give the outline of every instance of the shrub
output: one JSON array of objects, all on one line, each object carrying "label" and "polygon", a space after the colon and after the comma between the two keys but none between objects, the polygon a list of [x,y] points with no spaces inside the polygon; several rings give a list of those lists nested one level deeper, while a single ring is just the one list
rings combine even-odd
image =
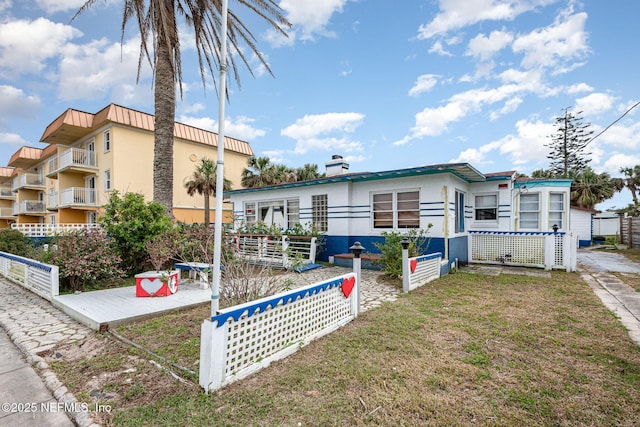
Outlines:
[{"label": "shrub", "polygon": [[20,231],[11,229],[0,230],[0,251],[24,257],[31,257],[33,254],[33,248],[30,239],[22,234]]},{"label": "shrub", "polygon": [[429,232],[433,224],[429,224],[427,229],[412,229],[406,233],[402,233],[395,231],[383,232],[382,235],[385,239],[384,243],[373,243],[381,253],[380,259],[373,262],[377,265],[382,265],[386,276],[401,278],[403,273],[402,270],[402,248],[401,241],[406,237],[409,241],[408,252],[410,257],[417,257],[427,252],[430,241]]},{"label": "shrub", "polygon": [[170,261],[176,258],[179,248],[181,235],[180,237],[178,230],[172,230],[168,231],[165,231],[153,237],[144,244],[147,251],[149,260],[153,266],[156,272],[164,270],[170,269]]},{"label": "shrub", "polygon": [[56,241],[57,250],[51,250],[51,262],[59,268],[61,278],[65,280],[62,284],[63,289],[67,287],[70,291],[84,290],[84,286],[99,280],[123,277],[124,273],[120,267],[121,259],[113,248],[107,243],[105,234],[98,230],[80,230],[58,237]]},{"label": "shrub", "polygon": [[124,268],[130,274],[146,270],[149,265],[147,252],[145,244],[149,240],[165,231],[170,230],[173,226],[171,218],[166,214],[163,206],[156,202],[145,203],[143,194],[134,193],[126,193],[121,198],[118,191],[112,190],[108,204],[104,207],[104,213],[99,220],[121,256]]}]

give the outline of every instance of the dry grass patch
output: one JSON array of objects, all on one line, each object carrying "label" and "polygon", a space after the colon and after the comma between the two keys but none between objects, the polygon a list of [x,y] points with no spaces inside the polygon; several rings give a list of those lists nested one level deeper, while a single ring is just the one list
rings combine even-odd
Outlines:
[{"label": "dry grass patch", "polygon": [[[632,343],[621,325],[576,273],[553,273],[551,279],[509,275],[491,276],[457,273],[442,278],[377,309],[370,310],[340,330],[308,345],[292,356],[252,376],[208,396],[195,387],[180,383],[147,361],[148,355],[107,338],[101,355],[57,365],[63,382],[72,384],[77,397],[92,398],[82,379],[107,373],[120,372],[109,384],[118,394],[109,401],[115,411],[107,421],[119,426],[150,425],[236,426],[397,425],[556,425],[635,426],[640,408],[640,348]],[[153,320],[118,329],[128,338],[168,355],[175,352],[178,362],[196,368],[200,319],[208,315],[209,306],[166,316],[163,324]],[[136,373],[122,374],[126,366],[136,367]]]}]

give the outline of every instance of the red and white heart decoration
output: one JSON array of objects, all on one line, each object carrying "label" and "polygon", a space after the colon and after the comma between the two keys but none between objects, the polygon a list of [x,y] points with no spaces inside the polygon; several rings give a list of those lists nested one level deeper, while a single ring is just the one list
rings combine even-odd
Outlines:
[{"label": "red and white heart decoration", "polygon": [[355,276],[351,276],[343,279],[342,288],[342,292],[347,299],[350,295],[355,285],[356,280]]}]

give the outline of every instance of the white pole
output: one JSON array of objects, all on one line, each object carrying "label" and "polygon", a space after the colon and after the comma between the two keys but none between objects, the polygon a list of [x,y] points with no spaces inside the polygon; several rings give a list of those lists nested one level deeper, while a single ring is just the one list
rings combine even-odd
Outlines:
[{"label": "white pole", "polygon": [[222,0],[221,12],[222,18],[220,62],[219,97],[219,104],[217,162],[215,213],[214,240],[213,273],[213,281],[211,291],[211,315],[216,316],[219,306],[219,294],[221,274],[222,227],[222,223],[224,172],[224,155],[225,121],[226,87],[227,55],[227,24],[228,0]]}]

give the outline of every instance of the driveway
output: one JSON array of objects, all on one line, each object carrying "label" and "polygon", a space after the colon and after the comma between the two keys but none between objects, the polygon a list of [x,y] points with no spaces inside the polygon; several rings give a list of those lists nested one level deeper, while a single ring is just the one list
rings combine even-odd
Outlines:
[{"label": "driveway", "polygon": [[618,277],[612,273],[618,272],[623,273],[640,274],[640,264],[631,261],[623,256],[612,251],[605,250],[579,249],[577,254],[578,268],[583,278],[590,286],[603,303],[617,316],[628,331],[631,339],[640,346],[640,293],[630,286],[626,284]]}]

